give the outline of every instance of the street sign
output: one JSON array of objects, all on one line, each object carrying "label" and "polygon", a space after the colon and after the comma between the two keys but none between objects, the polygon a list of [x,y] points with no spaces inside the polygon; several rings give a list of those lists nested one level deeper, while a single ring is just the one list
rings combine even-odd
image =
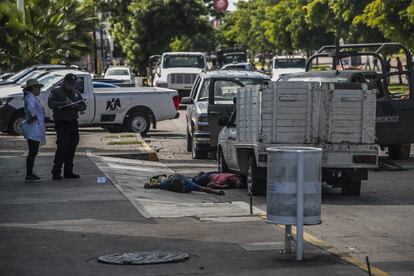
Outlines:
[{"label": "street sign", "polygon": [[228,0],[214,0],[214,8],[216,11],[217,12],[223,12],[227,10],[228,6]]}]

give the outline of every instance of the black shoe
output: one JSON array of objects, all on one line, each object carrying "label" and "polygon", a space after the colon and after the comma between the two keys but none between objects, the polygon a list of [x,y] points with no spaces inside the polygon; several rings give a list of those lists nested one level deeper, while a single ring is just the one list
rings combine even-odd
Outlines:
[{"label": "black shoe", "polygon": [[61,175],[53,174],[52,177],[53,180],[63,180],[63,179]]},{"label": "black shoe", "polygon": [[25,181],[26,182],[36,182],[40,181],[41,178],[33,174],[32,175],[26,176]]},{"label": "black shoe", "polygon": [[64,176],[62,177],[69,179],[76,179],[80,178],[80,175],[79,175],[72,173],[67,173],[69,174],[64,174]]}]

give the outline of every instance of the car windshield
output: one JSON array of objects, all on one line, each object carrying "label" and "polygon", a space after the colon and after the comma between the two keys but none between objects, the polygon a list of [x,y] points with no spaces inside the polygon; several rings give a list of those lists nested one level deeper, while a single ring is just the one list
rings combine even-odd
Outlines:
[{"label": "car windshield", "polygon": [[44,89],[46,90],[51,86],[57,83],[59,80],[63,79],[63,76],[58,74],[56,74],[50,73],[52,74],[48,74],[38,79],[38,81],[39,83],[44,85]]},{"label": "car windshield", "polygon": [[299,59],[275,59],[273,68],[275,69],[294,68],[305,68],[306,64],[306,63],[305,59],[301,58],[297,58]]},{"label": "car windshield", "polygon": [[223,59],[225,64],[236,63],[242,63],[247,61],[246,56],[244,53],[235,53],[233,54],[225,54]]},{"label": "car windshield", "polygon": [[[215,100],[222,101],[233,101],[237,93],[237,89],[242,86],[237,82],[240,82],[247,86],[259,85],[264,83],[265,79],[251,78],[242,78],[244,79],[234,78],[236,79],[220,80],[216,80],[214,83],[214,96]],[[207,101],[209,96],[208,95],[208,88],[203,85],[202,91],[199,99],[201,101]]]},{"label": "car windshield", "polygon": [[30,68],[26,68],[18,72],[9,78],[8,81],[10,81],[14,82],[18,80],[22,77],[29,73],[29,72],[33,71],[33,68],[29,67]]},{"label": "car windshield", "polygon": [[163,61],[163,68],[199,68],[201,69],[205,67],[205,63],[204,58],[202,55],[165,55]]},{"label": "car windshield", "polygon": [[120,76],[129,75],[129,70],[125,68],[119,68],[115,69],[108,69],[108,72],[107,70],[106,75],[116,76]]},{"label": "car windshield", "polygon": [[21,85],[25,84],[27,80],[32,79],[36,79],[44,73],[46,71],[36,70],[29,73],[25,76],[19,79],[16,83],[19,85]]}]

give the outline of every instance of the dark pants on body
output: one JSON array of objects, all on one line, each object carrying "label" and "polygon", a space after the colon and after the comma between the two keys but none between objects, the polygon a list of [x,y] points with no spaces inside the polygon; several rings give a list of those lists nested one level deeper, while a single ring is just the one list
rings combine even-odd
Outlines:
[{"label": "dark pants on body", "polygon": [[28,147],[29,151],[28,155],[26,159],[26,176],[29,176],[33,174],[33,168],[35,159],[38,153],[39,149],[40,142],[29,139],[27,140],[28,144]]},{"label": "dark pants on body", "polygon": [[72,121],[55,121],[55,128],[57,136],[56,145],[57,143],[57,149],[55,155],[54,161],[54,165],[52,171],[52,175],[61,175],[62,166],[64,163],[64,175],[69,175],[73,173],[73,161],[79,140],[78,121],[74,120]]}]

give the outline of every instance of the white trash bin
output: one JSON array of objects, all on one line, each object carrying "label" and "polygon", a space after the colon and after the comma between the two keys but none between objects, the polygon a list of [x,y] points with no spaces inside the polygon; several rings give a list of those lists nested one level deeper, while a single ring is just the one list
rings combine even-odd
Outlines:
[{"label": "white trash bin", "polygon": [[291,229],[290,225],[297,225],[297,259],[301,261],[303,253],[303,225],[311,225],[321,223],[321,179],[322,149],[310,147],[272,147],[267,149],[268,155],[267,182],[267,222],[275,224],[282,224],[290,226],[286,229]]}]

